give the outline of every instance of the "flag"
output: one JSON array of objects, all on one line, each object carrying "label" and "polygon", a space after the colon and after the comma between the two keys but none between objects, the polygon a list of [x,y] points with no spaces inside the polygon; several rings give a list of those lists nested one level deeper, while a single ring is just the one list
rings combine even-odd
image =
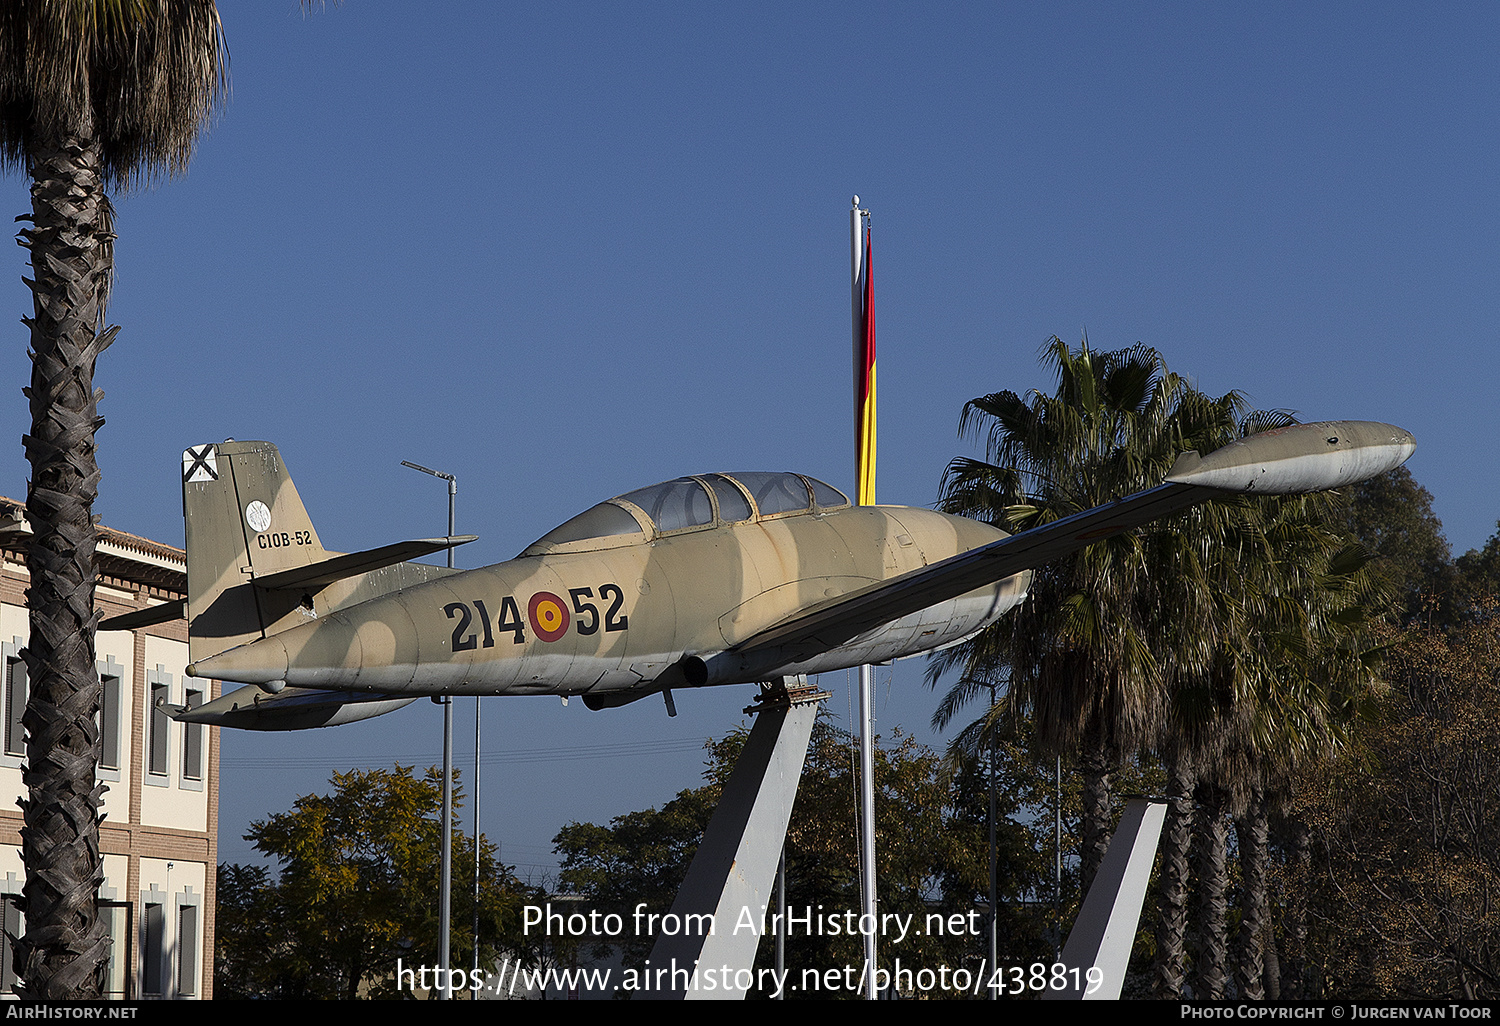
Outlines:
[{"label": "flag", "polygon": [[855,342],[855,432],[856,444],[858,505],[871,505],[875,503],[876,433],[876,352],[871,263],[870,229],[865,229],[861,290],[862,296],[860,329]]}]

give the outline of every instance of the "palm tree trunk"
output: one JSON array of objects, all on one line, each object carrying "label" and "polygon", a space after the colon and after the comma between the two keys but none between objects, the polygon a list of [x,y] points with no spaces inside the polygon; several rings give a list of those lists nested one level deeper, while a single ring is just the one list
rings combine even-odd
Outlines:
[{"label": "palm tree trunk", "polygon": [[1107,850],[1112,831],[1110,791],[1115,762],[1102,738],[1102,732],[1095,730],[1084,741],[1084,749],[1081,760],[1081,770],[1083,777],[1081,837],[1081,895],[1087,895]]},{"label": "palm tree trunk", "polygon": [[92,383],[96,357],[112,340],[113,330],[97,333],[112,268],[111,212],[101,184],[99,147],[91,138],[74,137],[37,145],[31,156],[33,227],[21,234],[31,253],[35,318],[29,318],[34,377],[28,390],[33,426],[24,443],[32,469],[26,510],[33,533],[29,558],[30,639],[24,652],[30,685],[24,724],[27,734],[22,852],[27,874],[23,890],[27,929],[15,952],[26,996],[35,999],[76,999],[100,996],[110,940],[96,914],[96,895],[104,873],[97,839],[102,788],[94,781],[100,741],[96,719],[100,696],[94,645],[95,528],[91,512],[99,477],[95,460],[96,396]]},{"label": "palm tree trunk", "polygon": [[1221,1000],[1225,997],[1227,962],[1227,818],[1224,812],[1224,794],[1219,788],[1200,784],[1198,790],[1200,844],[1198,854],[1199,903],[1198,926],[1199,950],[1194,998],[1200,1000]]},{"label": "palm tree trunk", "polygon": [[1160,913],[1157,929],[1157,955],[1154,984],[1154,996],[1159,999],[1181,999],[1186,981],[1186,938],[1190,876],[1189,860],[1193,825],[1193,783],[1190,755],[1178,749],[1169,756],[1169,801],[1166,817],[1159,875]]},{"label": "palm tree trunk", "polygon": [[1249,806],[1244,815],[1235,821],[1241,864],[1241,920],[1239,930],[1239,961],[1237,976],[1240,998],[1257,1001],[1265,999],[1264,972],[1265,966],[1264,951],[1269,922],[1268,869],[1268,824],[1264,789],[1258,784],[1252,788]]}]

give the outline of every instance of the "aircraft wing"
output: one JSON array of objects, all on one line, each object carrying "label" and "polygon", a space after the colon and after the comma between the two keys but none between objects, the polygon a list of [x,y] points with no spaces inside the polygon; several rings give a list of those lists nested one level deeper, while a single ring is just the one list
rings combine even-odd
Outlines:
[{"label": "aircraft wing", "polygon": [[132,630],[177,620],[185,617],[185,600],[178,599],[104,619],[98,625],[98,630]]},{"label": "aircraft wing", "polygon": [[845,595],[756,634],[730,651],[747,659],[776,649],[788,654],[788,663],[844,644],[859,635],[900,618],[1064,556],[1093,543],[1224,494],[1222,490],[1201,486],[1170,483],[986,545]]},{"label": "aircraft wing", "polygon": [[1290,426],[1246,437],[1200,458],[1196,452],[1184,453],[1160,486],[966,552],[812,607],[745,640],[728,652],[751,661],[774,654],[779,662],[791,663],[844,644],[863,633],[931,606],[1061,557],[1093,543],[1216,497],[1232,494],[1294,494],[1328,489],[1367,479],[1401,464],[1415,449],[1415,439],[1401,428],[1370,422],[1323,422]]}]

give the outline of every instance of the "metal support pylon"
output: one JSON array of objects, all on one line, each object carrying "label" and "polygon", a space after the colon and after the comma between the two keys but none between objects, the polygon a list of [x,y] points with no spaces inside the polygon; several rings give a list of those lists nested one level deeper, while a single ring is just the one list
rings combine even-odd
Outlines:
[{"label": "metal support pylon", "polygon": [[[1166,802],[1159,799],[1133,798],[1127,802],[1115,832],[1061,954],[1060,961],[1067,970],[1065,989],[1047,991],[1042,997],[1056,999],[1114,1000],[1120,997],[1165,816]],[[1098,986],[1089,991],[1088,973],[1097,969]]]},{"label": "metal support pylon", "polygon": [[[745,992],[734,979],[752,969],[763,922],[769,922],[775,875],[819,703],[830,695],[809,687],[805,676],[783,678],[764,686],[759,702],[746,710],[757,718],[670,911],[675,923],[706,923],[710,914],[716,929],[688,931],[658,937],[644,970],[662,985],[652,987],[652,996],[667,999],[743,999]],[[698,966],[713,969],[713,989],[699,985]],[[756,929],[734,929],[747,915]]]}]

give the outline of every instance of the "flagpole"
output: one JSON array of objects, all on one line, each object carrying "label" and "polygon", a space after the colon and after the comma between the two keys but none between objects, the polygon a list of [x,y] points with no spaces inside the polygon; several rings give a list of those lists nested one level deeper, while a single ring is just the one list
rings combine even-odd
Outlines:
[{"label": "flagpole", "polygon": [[[869,278],[868,245],[865,223],[869,211],[861,210],[858,195],[853,197],[850,219],[851,237],[852,300],[857,504],[874,505],[874,434],[875,380],[872,290]],[[878,923],[875,911],[876,902],[873,764],[873,707],[871,667],[867,664],[859,666],[860,764],[861,835],[860,839],[861,925]],[[875,1000],[876,938],[873,928],[864,933],[865,965],[865,1000]]]}]

